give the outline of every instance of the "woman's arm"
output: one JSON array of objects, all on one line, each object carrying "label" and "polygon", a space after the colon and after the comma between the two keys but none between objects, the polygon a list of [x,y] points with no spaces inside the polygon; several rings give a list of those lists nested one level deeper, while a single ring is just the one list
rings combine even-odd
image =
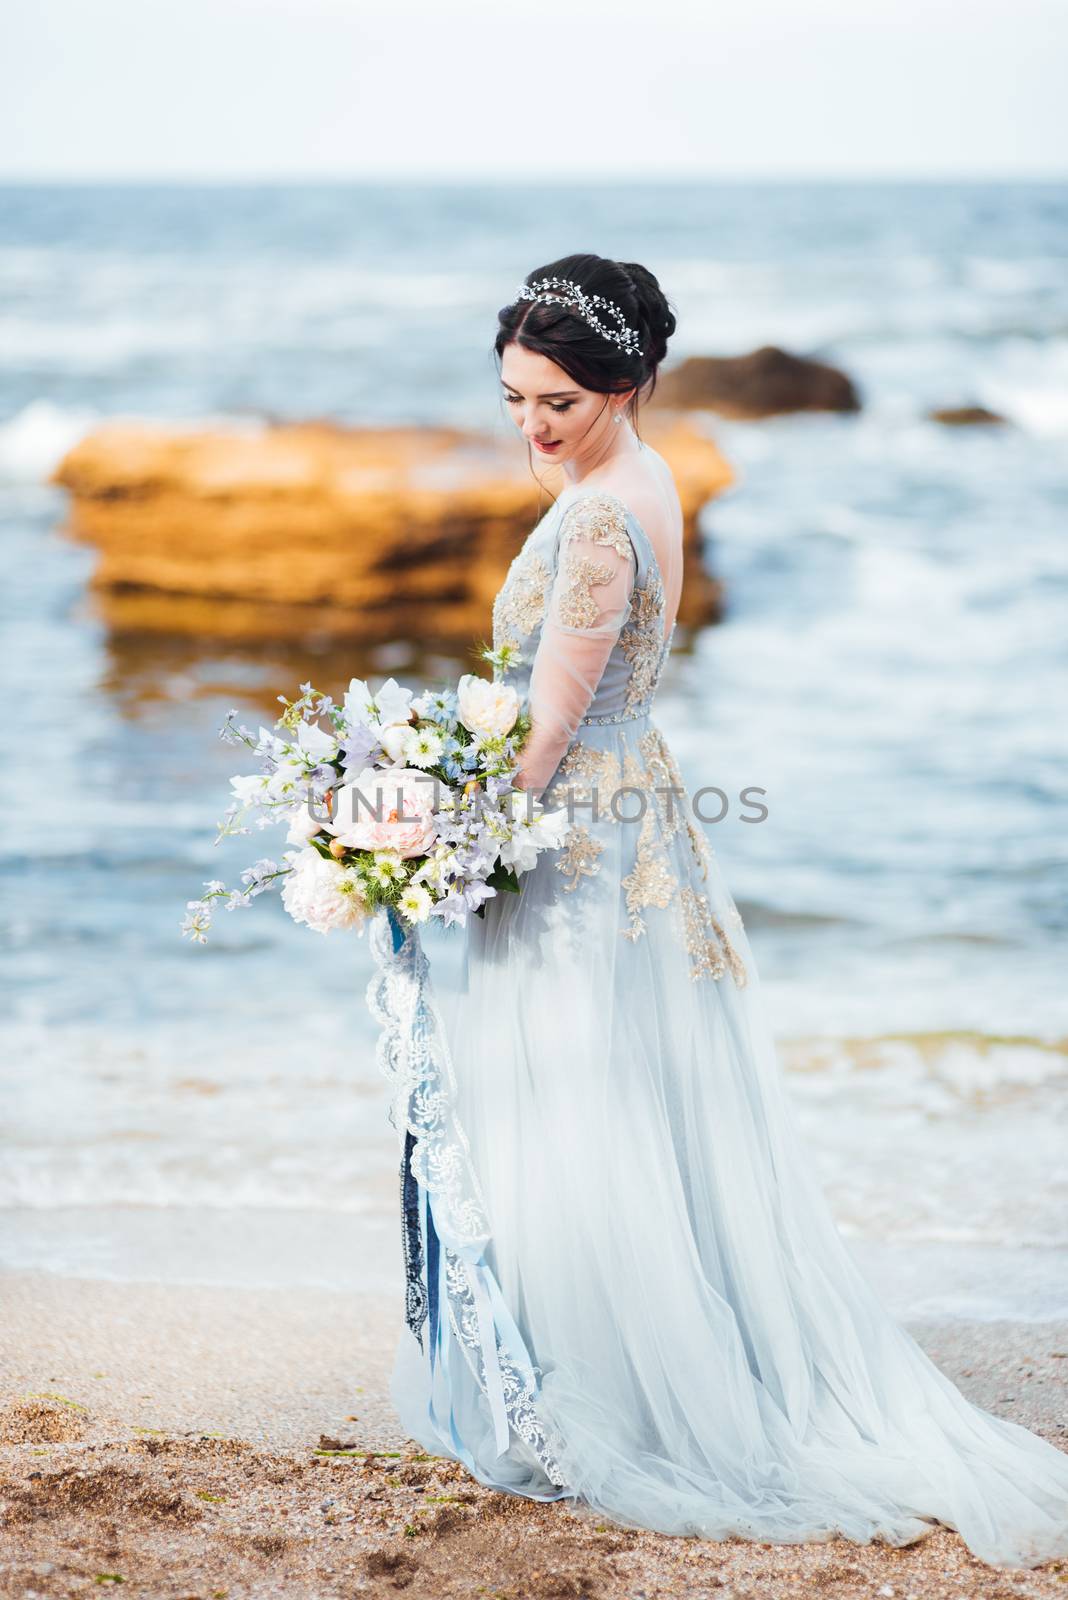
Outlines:
[{"label": "woman's arm", "polygon": [[533,665],[530,686],[531,731],[521,757],[518,787],[539,791],[549,783],[593,698],[610,655],[628,615],[636,571],[636,557],[628,534],[621,529],[618,512],[607,510],[591,521],[590,510],[580,504],[572,508],[581,518],[565,512],[557,568]]}]

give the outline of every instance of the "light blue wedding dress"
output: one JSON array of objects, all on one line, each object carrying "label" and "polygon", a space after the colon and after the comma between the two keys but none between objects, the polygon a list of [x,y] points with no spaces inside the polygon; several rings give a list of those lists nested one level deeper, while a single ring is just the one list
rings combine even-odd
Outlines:
[{"label": "light blue wedding dress", "polygon": [[429,1452],[461,1460],[481,1483],[627,1525],[683,1534],[792,1543],[833,1537],[908,1545],[944,1522],[989,1564],[1028,1567],[1068,1553],[1068,1456],[1037,1436],[968,1402],[885,1310],[847,1251],[809,1167],[763,1010],[751,951],[739,915],[651,710],[675,624],[666,614],[661,564],[642,525],[616,496],[575,486],[549,509],[516,556],[494,608],[494,645],[517,649],[506,680],[532,697],[553,776],[546,803],[572,806],[576,822],[564,850],[544,852],[516,895],[501,893],[467,924],[460,992],[428,1002],[426,960],[413,936],[373,930],[386,971],[377,994],[390,1063],[401,1078],[407,1312],[390,1389],[402,1426]]}]

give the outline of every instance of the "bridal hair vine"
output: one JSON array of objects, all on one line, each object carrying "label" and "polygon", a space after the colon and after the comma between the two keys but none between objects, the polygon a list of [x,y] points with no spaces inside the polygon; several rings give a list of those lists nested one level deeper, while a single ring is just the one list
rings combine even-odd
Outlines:
[{"label": "bridal hair vine", "polygon": [[[576,282],[556,277],[536,279],[532,284],[521,284],[515,294],[515,300],[529,300],[547,303],[557,302],[565,306],[574,306],[585,321],[604,337],[618,344],[625,353],[640,357],[642,353],[636,331],[627,325],[619,306],[597,294],[587,294]],[[598,318],[596,307],[601,307],[615,319],[619,326],[614,329],[607,326]]]}]

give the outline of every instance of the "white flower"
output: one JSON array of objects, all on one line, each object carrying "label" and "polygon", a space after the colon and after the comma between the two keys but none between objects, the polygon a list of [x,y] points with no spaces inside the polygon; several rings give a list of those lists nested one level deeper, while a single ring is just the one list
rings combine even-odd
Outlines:
[{"label": "white flower", "polygon": [[230,779],[231,791],[242,805],[256,804],[269,798],[268,789],[269,777],[263,773],[246,776],[237,775]]},{"label": "white flower", "polygon": [[392,723],[384,726],[379,730],[379,740],[391,762],[407,766],[407,747],[414,731],[408,723]]},{"label": "white flower", "polygon": [[266,798],[275,803],[293,799],[306,784],[307,767],[304,761],[289,754],[281,760],[277,768],[266,780]]},{"label": "white flower", "polygon": [[399,686],[394,679],[390,677],[382,686],[374,698],[378,711],[378,719],[382,725],[394,723],[406,723],[410,720],[413,693],[410,689]]},{"label": "white flower", "polygon": [[453,856],[453,850],[449,845],[441,844],[434,848],[421,867],[414,873],[411,881],[415,883],[428,884],[434,887],[441,887],[445,882],[448,866]]},{"label": "white flower", "polygon": [[519,875],[533,869],[541,849],[562,847],[569,828],[567,808],[546,812],[538,802],[532,802],[525,791],[513,791],[507,798],[505,810],[512,820],[512,833],[500,846],[500,860],[503,865],[512,866]]},{"label": "white flower", "polygon": [[334,760],[338,756],[339,744],[336,736],[316,724],[302,722],[297,728],[297,741],[300,749],[306,756],[308,765],[315,766],[323,762]]},{"label": "white flower", "polygon": [[361,724],[374,729],[391,725],[408,723],[411,715],[413,691],[402,687],[392,678],[385,681],[377,693],[372,694],[366,681],[354,677],[350,681],[343,703],[343,711],[349,725]]},{"label": "white flower", "polygon": [[324,934],[334,930],[361,925],[367,913],[366,894],[357,874],[351,869],[323,857],[310,846],[298,852],[286,852],[286,858],[294,869],[283,879],[282,902],[294,920]]},{"label": "white flower", "polygon": [[306,804],[302,804],[292,814],[286,838],[287,843],[299,845],[305,844],[317,833],[321,831],[323,824],[311,816]]},{"label": "white flower", "polygon": [[384,886],[404,879],[406,871],[403,860],[398,853],[390,851],[380,851],[375,853],[373,861],[368,870],[369,875]]},{"label": "white flower", "polygon": [[512,867],[519,874],[529,871],[537,864],[538,848],[528,829],[518,827],[514,834],[500,846],[499,861],[504,867]]},{"label": "white flower", "polygon": [[280,756],[286,741],[275,733],[261,725],[259,731],[259,739],[255,749],[255,754],[260,757],[268,757],[276,758]]},{"label": "white flower", "polygon": [[401,893],[397,903],[400,910],[413,923],[422,923],[428,919],[432,906],[432,898],[426,889],[416,884],[410,884]]},{"label": "white flower", "polygon": [[335,817],[323,825],[325,830],[352,848],[375,851],[392,851],[405,859],[423,855],[436,841],[438,829],[434,817],[437,783],[420,770],[397,767],[365,768],[355,781],[340,786],[336,793]]},{"label": "white flower", "polygon": [[426,769],[438,764],[441,758],[443,747],[443,736],[433,728],[410,729],[403,757],[405,765]]},{"label": "white flower", "polygon": [[373,704],[373,698],[366,681],[353,677],[343,699],[343,711],[348,726],[358,725],[373,726],[377,721]]},{"label": "white flower", "polygon": [[540,848],[562,848],[570,827],[570,821],[567,807],[551,811],[540,810],[536,813],[532,824],[532,828]]},{"label": "white flower", "polygon": [[466,674],[460,678],[458,686],[459,720],[471,732],[487,738],[504,737],[515,724],[519,711],[519,698],[515,689],[502,683],[490,682],[471,674]]}]

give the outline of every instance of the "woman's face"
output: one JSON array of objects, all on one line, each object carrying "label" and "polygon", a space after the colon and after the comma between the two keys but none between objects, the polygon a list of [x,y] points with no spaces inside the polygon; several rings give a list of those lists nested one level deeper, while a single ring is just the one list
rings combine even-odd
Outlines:
[{"label": "woman's face", "polygon": [[501,371],[504,399],[518,428],[531,443],[533,454],[546,460],[567,458],[576,459],[601,452],[611,433],[619,433],[612,423],[621,397],[581,388],[563,369],[544,356],[510,342],[502,352]]}]

